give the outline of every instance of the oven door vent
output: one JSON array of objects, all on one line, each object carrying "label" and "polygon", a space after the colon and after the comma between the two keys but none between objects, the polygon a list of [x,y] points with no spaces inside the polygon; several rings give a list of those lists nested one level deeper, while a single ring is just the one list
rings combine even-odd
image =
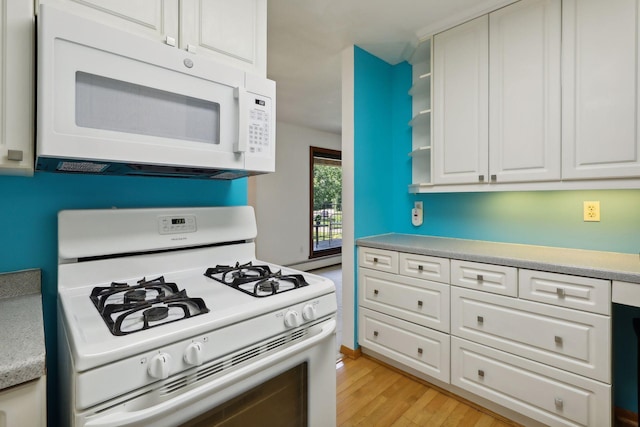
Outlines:
[{"label": "oven door vent", "polygon": [[257,345],[247,347],[225,357],[204,365],[195,372],[190,373],[165,384],[159,391],[161,395],[168,395],[189,386],[196,386],[206,379],[215,375],[222,374],[232,369],[236,366],[255,359],[267,354],[278,350],[304,339],[308,335],[311,328],[304,328],[262,343]]}]

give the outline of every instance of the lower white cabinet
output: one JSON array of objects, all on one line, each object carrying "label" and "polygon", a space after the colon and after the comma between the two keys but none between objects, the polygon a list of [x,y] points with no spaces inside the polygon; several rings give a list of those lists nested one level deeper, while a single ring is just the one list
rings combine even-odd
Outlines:
[{"label": "lower white cabinet", "polygon": [[[548,426],[610,427],[612,423],[612,404],[611,315],[612,281],[514,267],[458,260],[363,247],[358,247],[359,343],[363,351],[381,355],[401,369],[440,381],[439,386],[472,400],[477,396],[477,403],[491,405],[491,409],[507,417],[531,419]],[[619,298],[626,294],[624,284],[617,281]]]},{"label": "lower white cabinet", "polygon": [[593,380],[485,346],[455,337],[451,337],[451,383],[457,386],[550,426],[611,426],[611,385]]},{"label": "lower white cabinet", "polygon": [[405,365],[446,383],[449,383],[450,343],[450,338],[448,334],[442,333],[365,308],[360,308],[359,336],[361,345],[380,354],[398,361]]},{"label": "lower white cabinet", "polygon": [[553,366],[571,371],[606,383],[611,383],[610,317],[595,314],[459,288],[453,287],[451,291],[451,334]]},{"label": "lower white cabinet", "polygon": [[0,391],[0,427],[28,426],[33,427],[46,427],[46,375],[26,383],[20,384]]}]

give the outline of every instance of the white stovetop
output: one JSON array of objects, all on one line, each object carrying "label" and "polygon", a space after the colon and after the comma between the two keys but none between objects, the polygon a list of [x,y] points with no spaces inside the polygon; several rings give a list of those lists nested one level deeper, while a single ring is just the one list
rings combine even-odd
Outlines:
[{"label": "white stovetop", "polygon": [[[213,267],[217,264],[228,265],[250,261],[245,254],[253,253],[254,243],[245,243],[236,245],[212,247],[157,254],[152,254],[68,264],[60,264],[59,269],[59,317],[64,320],[76,369],[81,371],[130,356],[181,340],[234,324],[259,315],[285,309],[295,304],[335,292],[334,283],[322,277],[304,273],[305,279],[311,285],[274,296],[258,299],[204,276],[207,267]],[[202,298],[210,312],[187,319],[122,336],[113,336],[88,295],[95,286],[109,286],[112,281],[134,283],[143,277],[153,279],[162,275],[169,282],[175,282],[180,289],[185,289],[189,297]],[[290,269],[282,269],[283,274],[301,273]],[[282,267],[271,265],[273,272]],[[254,260],[254,264],[269,264]]]}]

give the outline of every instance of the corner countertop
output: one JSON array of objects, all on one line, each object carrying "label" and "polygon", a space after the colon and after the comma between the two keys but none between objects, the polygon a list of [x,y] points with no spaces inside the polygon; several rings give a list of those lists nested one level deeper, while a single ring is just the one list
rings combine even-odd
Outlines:
[{"label": "corner countertop", "polygon": [[630,254],[518,244],[436,237],[429,236],[392,233],[357,239],[356,245],[366,247],[463,260],[553,272],[640,284],[640,254]]},{"label": "corner countertop", "polygon": [[0,340],[0,390],[33,380],[45,375],[45,347],[41,287],[41,274],[39,269],[0,274]]}]

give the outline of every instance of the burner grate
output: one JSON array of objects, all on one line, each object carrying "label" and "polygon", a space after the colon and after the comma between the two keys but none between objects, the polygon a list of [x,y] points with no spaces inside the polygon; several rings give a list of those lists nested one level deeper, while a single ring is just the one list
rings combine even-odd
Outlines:
[{"label": "burner grate", "polygon": [[113,335],[120,336],[162,325],[209,312],[202,298],[192,298],[187,295],[185,290],[180,290],[176,284],[167,282],[162,276],[152,280],[140,279],[135,286],[126,283],[114,282],[109,287],[95,287],[92,291],[90,298]]},{"label": "burner grate", "polygon": [[254,265],[250,262],[243,264],[236,262],[235,266],[223,265],[219,265],[207,269],[204,275],[210,278],[254,297],[266,297],[275,295],[309,285],[301,274],[297,274],[283,275],[281,271],[273,272],[268,265]]}]

